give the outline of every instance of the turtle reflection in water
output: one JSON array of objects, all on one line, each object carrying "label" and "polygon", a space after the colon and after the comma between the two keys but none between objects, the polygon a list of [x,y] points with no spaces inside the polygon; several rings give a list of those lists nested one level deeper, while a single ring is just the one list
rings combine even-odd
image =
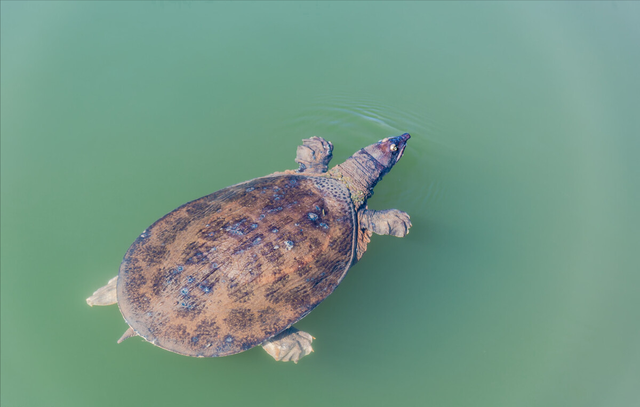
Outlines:
[{"label": "turtle reflection in water", "polygon": [[404,134],[397,137],[387,138],[358,151],[343,163],[327,171],[333,148],[331,143],[319,137],[304,140],[297,150],[298,170],[272,174],[229,187],[181,206],[155,222],[136,239],[125,255],[117,276],[87,299],[89,306],[117,304],[129,328],[118,342],[137,335],[157,346],[184,355],[200,357],[216,357],[239,353],[260,344],[276,360],[295,362],[312,351],[312,336],[291,326],[307,315],[337,287],[349,269],[365,252],[372,233],[404,237],[412,225],[406,213],[395,209],[380,211],[369,210],[366,204],[376,184],[401,158],[410,135]]}]

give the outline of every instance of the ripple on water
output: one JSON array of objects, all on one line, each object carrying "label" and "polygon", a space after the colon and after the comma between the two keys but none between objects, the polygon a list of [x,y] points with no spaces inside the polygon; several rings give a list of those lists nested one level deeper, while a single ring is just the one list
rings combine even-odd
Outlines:
[{"label": "ripple on water", "polygon": [[393,171],[403,173],[402,178],[408,181],[391,185],[383,183],[391,202],[401,201],[410,206],[418,206],[422,208],[440,200],[446,188],[442,175],[450,171],[442,168],[451,158],[459,155],[458,149],[451,146],[446,133],[430,115],[426,106],[411,106],[400,104],[386,105],[372,96],[356,97],[349,95],[323,95],[300,107],[291,119],[282,124],[287,127],[287,131],[304,137],[319,136],[334,142],[334,165],[338,163],[360,148],[382,138],[409,132],[412,136],[409,146],[406,151],[401,171]]}]

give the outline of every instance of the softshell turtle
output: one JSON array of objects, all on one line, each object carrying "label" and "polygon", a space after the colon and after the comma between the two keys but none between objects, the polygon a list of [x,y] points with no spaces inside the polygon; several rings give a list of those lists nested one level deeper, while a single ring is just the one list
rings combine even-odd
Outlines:
[{"label": "softshell turtle", "polygon": [[125,255],[117,276],[87,299],[89,306],[117,304],[129,328],[118,342],[137,335],[157,346],[184,355],[200,357],[214,357],[235,354],[260,344],[276,360],[296,362],[311,351],[312,336],[291,326],[308,314],[336,288],[352,265],[364,254],[372,233],[405,237],[411,226],[409,215],[396,209],[377,211],[367,209],[367,200],[373,193],[373,188],[401,158],[410,135],[406,133],[397,137],[387,138],[358,151],[344,162],[327,171],[333,148],[331,143],[319,137],[305,139],[297,151],[298,169],[273,174],[228,187],[183,205],[161,218],[139,235]]}]

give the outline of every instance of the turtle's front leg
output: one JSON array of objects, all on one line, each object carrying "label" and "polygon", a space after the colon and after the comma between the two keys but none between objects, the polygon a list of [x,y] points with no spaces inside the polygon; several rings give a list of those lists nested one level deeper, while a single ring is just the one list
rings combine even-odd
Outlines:
[{"label": "turtle's front leg", "polygon": [[392,235],[398,237],[403,237],[409,233],[409,228],[412,226],[409,215],[405,212],[396,209],[392,209],[379,211],[364,209],[359,212],[359,223],[361,228],[380,235]]},{"label": "turtle's front leg", "polygon": [[304,331],[300,331],[294,327],[290,327],[262,344],[263,349],[277,361],[293,361],[297,363],[299,359],[313,352],[311,345],[314,337]]},{"label": "turtle's front leg", "polygon": [[332,157],[332,153],[333,147],[332,143],[320,137],[311,137],[311,138],[303,140],[303,145],[297,147],[297,155],[295,160],[299,165],[298,173],[323,173],[327,171],[329,163]]},{"label": "turtle's front leg", "polygon": [[107,285],[100,288],[94,292],[92,296],[86,299],[88,305],[92,306],[96,305],[101,306],[111,305],[117,303],[117,280],[118,276],[110,279]]}]

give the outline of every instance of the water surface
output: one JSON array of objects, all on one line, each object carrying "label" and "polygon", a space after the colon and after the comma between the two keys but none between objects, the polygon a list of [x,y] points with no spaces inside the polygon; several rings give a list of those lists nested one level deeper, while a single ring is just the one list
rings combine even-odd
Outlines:
[{"label": "water surface", "polygon": [[[640,404],[640,294],[639,289],[640,111],[640,7],[635,3],[338,3],[2,2],[1,54],[2,210],[2,391],[2,406],[274,405],[627,407]],[[232,184],[295,166],[295,150],[301,139],[319,135],[334,142],[334,163],[339,163],[362,146],[407,131],[412,135],[403,159],[377,187],[370,208],[398,208],[411,214],[414,227],[405,239],[375,236],[366,254],[332,295],[297,326],[315,336],[315,353],[296,364],[275,362],[259,348],[226,358],[194,359],[166,352],[139,339],[114,343],[127,328],[116,307],[88,308],[83,300],[116,273],[123,255],[134,238],[158,218],[183,203]]]}]

